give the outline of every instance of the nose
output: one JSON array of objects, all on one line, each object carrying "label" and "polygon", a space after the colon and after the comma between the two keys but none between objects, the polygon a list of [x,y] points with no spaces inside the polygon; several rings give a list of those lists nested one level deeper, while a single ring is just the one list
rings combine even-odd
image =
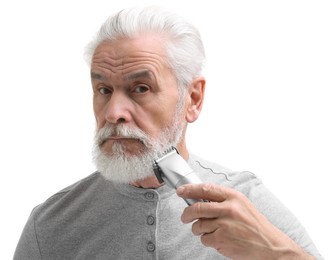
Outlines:
[{"label": "nose", "polygon": [[131,109],[131,102],[123,94],[114,92],[112,96],[110,97],[109,101],[106,106],[105,117],[106,121],[113,124],[130,122],[131,118],[130,107]]}]

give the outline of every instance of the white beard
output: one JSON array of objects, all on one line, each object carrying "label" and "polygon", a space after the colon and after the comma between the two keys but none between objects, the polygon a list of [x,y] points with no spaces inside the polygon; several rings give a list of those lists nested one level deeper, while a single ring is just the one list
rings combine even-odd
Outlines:
[{"label": "white beard", "polygon": [[[119,183],[127,183],[127,184],[153,176],[154,176],[153,165],[154,160],[160,157],[166,150],[172,146],[176,147],[180,143],[182,139],[185,122],[180,123],[178,119],[178,115],[176,115],[174,120],[170,126],[166,127],[158,137],[154,139],[150,137],[140,129],[129,128],[128,126],[121,124],[116,126],[109,123],[106,123],[104,127],[98,130],[95,136],[95,143],[93,151],[93,160],[99,172],[107,179]],[[126,155],[122,144],[115,142],[112,146],[111,156],[102,151],[101,146],[104,140],[113,135],[117,135],[125,137],[137,139],[142,143],[144,150],[134,155]]]}]

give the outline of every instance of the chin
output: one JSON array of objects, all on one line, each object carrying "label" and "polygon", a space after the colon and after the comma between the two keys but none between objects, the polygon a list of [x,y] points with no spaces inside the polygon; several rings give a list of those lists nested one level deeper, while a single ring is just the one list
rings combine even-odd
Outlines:
[{"label": "chin", "polygon": [[153,162],[156,157],[152,153],[148,152],[136,151],[136,153],[129,151],[123,151],[118,150],[119,146],[115,151],[110,152],[106,152],[102,149],[100,147],[96,147],[93,152],[93,160],[95,164],[98,171],[108,180],[119,183],[123,183],[128,184],[155,176],[153,169]]}]

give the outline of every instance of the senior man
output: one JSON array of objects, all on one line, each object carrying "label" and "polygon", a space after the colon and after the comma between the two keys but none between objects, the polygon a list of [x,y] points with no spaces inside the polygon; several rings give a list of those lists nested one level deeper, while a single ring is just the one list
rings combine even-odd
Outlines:
[{"label": "senior man", "polygon": [[[322,259],[320,255],[304,229],[295,217],[269,192],[255,175],[249,172],[234,172],[189,153],[185,138],[187,124],[195,121],[201,112],[205,89],[205,79],[201,73],[205,56],[201,38],[196,28],[181,17],[159,8],[150,7],[123,10],[110,17],[102,26],[94,41],[87,48],[87,56],[90,63],[94,111],[97,127],[93,158],[97,168],[96,172],[59,192],[34,209],[25,227],[13,259],[174,259]],[[161,156],[173,145],[205,184],[189,184],[180,187],[176,190],[159,182],[153,171],[153,161]],[[182,198],[206,200],[187,206]]]}]

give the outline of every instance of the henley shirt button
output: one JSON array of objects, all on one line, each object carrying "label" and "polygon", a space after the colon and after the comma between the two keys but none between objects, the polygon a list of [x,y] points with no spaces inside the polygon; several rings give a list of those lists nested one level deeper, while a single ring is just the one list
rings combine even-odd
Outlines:
[{"label": "henley shirt button", "polygon": [[153,225],[155,222],[155,218],[152,216],[148,216],[147,219],[147,224],[149,225]]},{"label": "henley shirt button", "polygon": [[149,200],[155,199],[154,198],[155,196],[153,192],[146,192],[145,194],[145,198]]},{"label": "henley shirt button", "polygon": [[155,250],[155,245],[151,242],[150,241],[147,245],[147,250],[150,252],[154,252]]}]

